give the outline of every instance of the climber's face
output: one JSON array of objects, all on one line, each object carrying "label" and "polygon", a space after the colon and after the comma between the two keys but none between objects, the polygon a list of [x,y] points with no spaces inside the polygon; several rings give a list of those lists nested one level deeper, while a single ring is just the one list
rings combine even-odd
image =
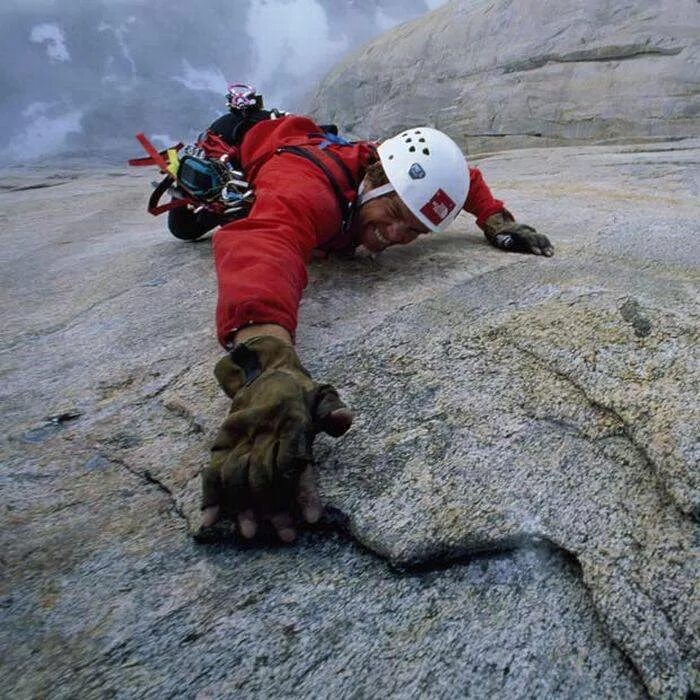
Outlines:
[{"label": "climber's face", "polygon": [[356,214],[355,225],[357,227],[355,240],[372,252],[380,252],[389,246],[407,244],[429,231],[410,211],[395,193],[390,193],[383,196],[373,199],[362,205]]}]

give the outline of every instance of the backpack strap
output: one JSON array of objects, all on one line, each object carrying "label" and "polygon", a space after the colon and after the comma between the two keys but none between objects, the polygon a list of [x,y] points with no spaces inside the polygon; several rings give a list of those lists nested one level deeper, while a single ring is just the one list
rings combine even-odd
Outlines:
[{"label": "backpack strap", "polygon": [[[341,214],[341,222],[342,230],[345,231],[349,225],[353,210],[354,200],[346,197],[339,183],[331,171],[321,159],[314,154],[313,150],[318,150],[316,146],[311,148],[300,146],[284,146],[276,149],[276,153],[291,153],[309,161],[321,170],[326,177],[335,195]],[[349,183],[354,190],[352,177],[353,176],[349,175]],[[336,155],[336,162],[340,161],[346,169],[345,165]],[[346,176],[349,174],[349,169],[347,169]],[[332,152],[327,152],[329,156]]]}]

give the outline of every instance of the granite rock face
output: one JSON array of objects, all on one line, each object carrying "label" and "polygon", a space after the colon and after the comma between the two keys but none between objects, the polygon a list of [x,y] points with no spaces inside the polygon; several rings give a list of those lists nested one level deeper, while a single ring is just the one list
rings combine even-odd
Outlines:
[{"label": "granite rock face", "polygon": [[209,242],[180,243],[143,212],[150,175],[116,172],[11,170],[0,177],[5,301],[2,328],[3,408],[0,636],[3,689],[10,697],[305,697],[310,696],[629,697],[682,698],[700,691],[697,588],[698,442],[698,140],[653,145],[561,148],[497,153],[478,162],[489,184],[519,218],[548,234],[557,248],[554,259],[503,253],[489,247],[468,216],[459,216],[453,230],[377,256],[313,263],[301,314],[297,348],[314,377],[335,383],[358,414],[352,429],[343,439],[318,438],[316,453],[326,515],[292,547],[242,547],[234,541],[197,546],[189,535],[198,528],[198,473],[227,404],[210,373],[220,353],[213,334],[215,286]]},{"label": "granite rock face", "polygon": [[373,40],[335,66],[320,83],[310,108],[319,119],[335,121],[343,130],[365,137],[382,138],[419,123],[445,130],[470,152],[611,140],[637,140],[700,135],[700,8],[695,0],[639,0],[628,2],[558,0],[555,4],[524,0],[453,0],[428,15],[402,25]]}]

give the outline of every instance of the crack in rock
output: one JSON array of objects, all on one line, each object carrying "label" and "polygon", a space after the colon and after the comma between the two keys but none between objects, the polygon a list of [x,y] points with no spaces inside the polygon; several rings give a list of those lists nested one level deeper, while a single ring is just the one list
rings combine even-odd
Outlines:
[{"label": "crack in rock", "polygon": [[[583,574],[581,565],[576,554],[547,538],[524,533],[516,537],[502,539],[488,547],[480,548],[457,546],[430,553],[424,558],[398,563],[392,560],[390,556],[371,546],[353,532],[351,517],[340,509],[335,507],[326,507],[321,521],[317,525],[308,527],[311,531],[323,534],[334,533],[353,542],[356,546],[385,562],[395,572],[401,576],[418,576],[428,573],[439,573],[468,564],[477,559],[487,559],[514,552],[553,552],[559,554],[573,565],[578,573],[581,585],[594,600],[595,592],[587,583]],[[642,671],[632,658],[610,633],[608,627],[600,617],[596,607],[593,612],[601,626],[609,643],[618,651],[633,670],[640,684],[648,691]],[[235,540],[235,530],[229,527],[228,529],[210,530],[210,537],[195,537],[196,541],[204,544],[228,540]]]},{"label": "crack in rock", "polygon": [[523,72],[540,68],[550,63],[571,63],[620,61],[652,56],[669,56],[678,55],[685,47],[675,47],[667,48],[638,45],[612,46],[578,51],[562,54],[553,53],[536,56],[506,64],[503,68],[503,73]]},{"label": "crack in rock", "polygon": [[42,189],[54,187],[66,184],[66,182],[56,182],[50,183],[44,182],[26,185],[0,185],[0,190],[11,192],[19,192]]},{"label": "crack in rock", "polygon": [[107,450],[102,447],[99,454],[109,462],[127,471],[134,476],[147,483],[157,487],[162,492],[166,494],[171,504],[171,509],[176,515],[180,519],[184,521],[188,528],[190,527],[190,522],[180,505],[178,504],[172,489],[154,475],[148,470],[141,471],[129,465],[126,461]]}]

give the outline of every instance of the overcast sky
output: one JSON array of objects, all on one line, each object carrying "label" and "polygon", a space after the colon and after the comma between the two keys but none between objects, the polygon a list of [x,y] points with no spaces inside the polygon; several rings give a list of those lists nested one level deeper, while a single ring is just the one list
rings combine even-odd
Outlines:
[{"label": "overcast sky", "polygon": [[197,2],[178,0],[0,0],[0,8],[0,154],[16,162],[62,153],[113,158],[138,154],[139,147],[132,135],[142,129],[160,143],[189,139],[225,110],[223,95],[228,81],[253,83],[265,96],[266,105],[301,111],[315,82],[346,52],[395,25],[442,5],[446,0],[201,0]]}]

